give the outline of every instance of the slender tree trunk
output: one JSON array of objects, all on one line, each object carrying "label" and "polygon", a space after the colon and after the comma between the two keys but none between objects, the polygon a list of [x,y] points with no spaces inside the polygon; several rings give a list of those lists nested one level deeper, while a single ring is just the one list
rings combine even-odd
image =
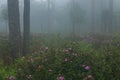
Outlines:
[{"label": "slender tree trunk", "polygon": [[101,29],[101,33],[104,33],[104,29],[105,25],[104,27],[103,15],[104,5],[103,0],[101,0],[101,27],[100,25]]},{"label": "slender tree trunk", "polygon": [[5,21],[6,29],[6,36],[8,33],[8,20]]},{"label": "slender tree trunk", "polygon": [[18,0],[7,0],[8,6],[8,14],[9,28],[9,36],[11,47],[11,54],[13,58],[17,58],[19,56],[20,50],[20,19],[19,8],[19,4]]},{"label": "slender tree trunk", "polygon": [[91,11],[92,10],[91,14],[92,18],[91,21],[92,19],[91,23],[92,33],[95,33],[95,0],[92,0],[92,5],[91,9],[92,7]]},{"label": "slender tree trunk", "polygon": [[49,33],[51,30],[51,0],[47,0],[47,2],[48,6],[47,4],[48,10],[47,14],[48,18],[48,24],[47,27],[48,25],[47,29]]},{"label": "slender tree trunk", "polygon": [[109,33],[113,33],[113,0],[109,0]]},{"label": "slender tree trunk", "polygon": [[75,40],[76,32],[75,27],[76,27],[74,22],[73,24],[72,22],[72,38],[74,42]]},{"label": "slender tree trunk", "polygon": [[75,27],[76,24],[74,20],[75,20],[74,17],[75,13],[74,15],[75,11],[74,13],[75,9],[76,0],[72,0],[71,3],[72,5],[70,6],[74,7],[72,9],[72,16],[71,14],[72,18],[72,38],[74,42],[75,38],[76,34],[75,36],[76,31],[75,29],[76,25]]},{"label": "slender tree trunk", "polygon": [[25,55],[29,53],[29,49],[30,35],[30,0],[24,0],[24,14],[23,18],[24,24],[23,22],[24,26],[23,39],[23,50],[22,51],[23,55]]}]

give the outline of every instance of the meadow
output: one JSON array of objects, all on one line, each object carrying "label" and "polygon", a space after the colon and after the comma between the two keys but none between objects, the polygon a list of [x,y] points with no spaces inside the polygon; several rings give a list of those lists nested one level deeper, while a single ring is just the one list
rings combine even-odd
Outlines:
[{"label": "meadow", "polygon": [[98,34],[82,36],[76,36],[75,38],[71,38],[71,36],[65,36],[49,34],[33,34],[31,35],[30,44],[30,53],[26,56],[22,56],[11,63],[11,57],[12,57],[9,53],[10,49],[9,44],[7,37],[8,36],[0,36],[0,80],[120,80],[120,36],[118,35],[113,35],[115,36],[109,35],[102,35]]}]

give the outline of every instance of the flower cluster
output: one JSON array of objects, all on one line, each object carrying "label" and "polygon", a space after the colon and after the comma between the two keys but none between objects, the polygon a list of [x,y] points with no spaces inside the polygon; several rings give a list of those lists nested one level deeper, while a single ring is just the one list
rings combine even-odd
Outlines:
[{"label": "flower cluster", "polygon": [[11,76],[7,79],[10,80],[15,80],[15,77],[13,76]]},{"label": "flower cluster", "polygon": [[65,80],[64,77],[65,76],[61,76],[57,77],[57,80]]}]

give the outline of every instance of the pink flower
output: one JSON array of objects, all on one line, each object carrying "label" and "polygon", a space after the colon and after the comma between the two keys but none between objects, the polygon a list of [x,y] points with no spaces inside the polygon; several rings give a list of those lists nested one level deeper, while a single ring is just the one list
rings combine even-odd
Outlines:
[{"label": "pink flower", "polygon": [[65,58],[65,62],[69,61],[67,60],[69,59]]},{"label": "pink flower", "polygon": [[76,57],[77,55],[77,53],[73,53],[72,55]]},{"label": "pink flower", "polygon": [[56,79],[59,80],[65,80],[63,76],[60,76]]},{"label": "pink flower", "polygon": [[64,49],[64,53],[68,53],[70,51],[66,49],[65,51]]},{"label": "pink flower", "polygon": [[47,52],[49,48],[47,47],[45,47],[45,49]]},{"label": "pink flower", "polygon": [[86,70],[90,70],[90,67],[89,66],[85,66],[84,69]]},{"label": "pink flower", "polygon": [[10,80],[14,80],[16,79],[12,76],[11,76],[7,79]]},{"label": "pink flower", "polygon": [[77,53],[75,53],[75,56],[77,56]]},{"label": "pink flower", "polygon": [[92,79],[92,75],[88,75],[87,77],[88,79]]}]

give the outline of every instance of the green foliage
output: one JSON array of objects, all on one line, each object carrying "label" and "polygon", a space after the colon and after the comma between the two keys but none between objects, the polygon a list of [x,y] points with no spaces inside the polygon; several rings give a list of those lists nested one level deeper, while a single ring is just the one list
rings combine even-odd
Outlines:
[{"label": "green foliage", "polygon": [[[58,36],[46,36],[46,38],[44,34],[43,38],[42,36],[36,36],[38,37],[33,36],[31,40],[31,54],[30,54],[27,56],[26,57],[24,56],[18,59],[13,63],[15,64],[11,64],[9,68],[3,67],[0,68],[0,80],[4,80],[10,76],[14,76],[16,79],[17,80],[60,80],[56,78],[63,77],[64,77],[65,80],[118,80],[120,79],[119,74],[120,76],[120,67],[119,69],[120,63],[120,56],[119,51],[120,53],[120,47],[119,42],[120,44],[120,39],[117,37],[116,39],[115,37],[111,40],[107,42],[96,48],[94,46],[98,45],[98,40],[94,40],[96,41],[94,43],[90,42],[86,42],[81,40],[75,41],[77,42],[71,42],[73,41],[69,39],[71,38],[65,38]],[[97,38],[94,35],[94,39],[100,39],[101,38],[97,36]]]},{"label": "green foliage", "polygon": [[14,67],[10,66],[11,67],[0,67],[0,80],[7,80],[8,78],[8,77],[12,76],[16,76],[15,70]]},{"label": "green foliage", "polygon": [[9,41],[8,40],[3,38],[3,40],[1,37],[0,44],[0,66],[4,65],[2,64],[9,65],[10,64],[12,59],[11,60],[11,55],[9,54],[11,50],[9,49],[11,49],[9,43]]}]

